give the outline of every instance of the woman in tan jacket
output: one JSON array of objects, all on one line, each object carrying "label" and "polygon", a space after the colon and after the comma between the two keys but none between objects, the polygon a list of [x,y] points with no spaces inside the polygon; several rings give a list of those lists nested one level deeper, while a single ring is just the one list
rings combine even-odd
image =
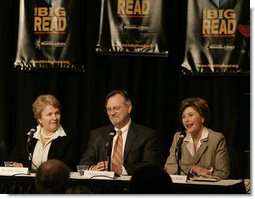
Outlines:
[{"label": "woman in tan jacket", "polygon": [[[210,111],[206,101],[203,99],[196,97],[191,97],[193,98],[188,98],[182,101],[179,112],[180,116],[180,120],[185,128],[185,132],[176,132],[174,136],[172,144],[170,148],[170,153],[166,161],[165,166],[165,170],[170,174],[175,174],[188,175],[188,174],[201,176],[202,175],[211,175],[219,177],[222,179],[228,178],[230,172],[230,168],[229,157],[225,139],[224,134],[216,132],[206,127],[209,121],[210,115]],[[181,151],[181,156],[177,154]]]}]

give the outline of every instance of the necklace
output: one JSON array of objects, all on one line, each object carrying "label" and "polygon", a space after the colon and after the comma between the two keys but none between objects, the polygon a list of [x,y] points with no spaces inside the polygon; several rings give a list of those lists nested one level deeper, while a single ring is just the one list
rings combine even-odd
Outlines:
[{"label": "necklace", "polygon": [[52,138],[53,134],[49,135],[48,136],[44,134],[42,130],[41,129],[41,134],[43,138],[48,139]]}]

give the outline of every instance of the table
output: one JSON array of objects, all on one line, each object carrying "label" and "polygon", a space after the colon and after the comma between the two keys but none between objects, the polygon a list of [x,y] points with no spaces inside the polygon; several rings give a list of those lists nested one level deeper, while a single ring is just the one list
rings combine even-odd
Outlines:
[{"label": "table", "polygon": [[244,184],[244,180],[235,180],[229,179],[227,180],[221,180],[217,182],[213,182],[195,181],[188,180],[186,183],[174,183],[174,189],[176,193],[183,194],[245,194],[246,192],[245,186]]},{"label": "table", "polygon": [[[244,184],[244,180],[222,180],[218,182],[209,182],[189,181],[189,180],[185,183],[174,183],[173,186],[174,194],[244,194],[246,193]],[[131,176],[124,176],[114,179],[103,177],[96,177],[91,179],[84,177],[79,177],[77,172],[72,172],[70,178],[70,185],[84,185],[90,188],[94,193],[99,194],[128,194],[128,189],[129,183]],[[34,183],[34,173],[29,175],[7,176],[0,176],[0,193],[9,194],[31,194],[36,193]]]}]

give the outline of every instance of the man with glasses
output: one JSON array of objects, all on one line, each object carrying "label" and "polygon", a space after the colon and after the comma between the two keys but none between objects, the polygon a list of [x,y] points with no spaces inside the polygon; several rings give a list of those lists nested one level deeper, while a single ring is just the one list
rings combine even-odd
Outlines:
[{"label": "man with glasses", "polygon": [[[111,124],[92,130],[90,134],[90,140],[86,151],[81,159],[80,164],[85,164],[90,166],[90,170],[102,171],[113,170],[117,175],[132,175],[138,168],[149,165],[159,165],[158,141],[154,130],[150,128],[140,125],[131,120],[130,114],[132,110],[132,103],[127,91],[123,90],[112,90],[106,97],[105,102],[106,112],[111,122]],[[111,159],[108,158],[109,155],[107,147],[112,131],[117,132],[114,136],[112,142]],[[112,163],[108,165],[108,159]]]}]

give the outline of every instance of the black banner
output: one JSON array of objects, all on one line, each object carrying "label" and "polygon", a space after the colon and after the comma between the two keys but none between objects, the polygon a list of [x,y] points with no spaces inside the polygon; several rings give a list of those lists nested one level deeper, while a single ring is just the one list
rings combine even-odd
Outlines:
[{"label": "black banner", "polygon": [[127,55],[129,54],[159,56],[167,56],[168,52],[166,47],[166,43],[163,32],[162,23],[163,12],[162,14],[163,0],[101,0],[101,7],[100,22],[98,43],[96,47],[96,52],[99,53],[121,54]]},{"label": "black banner", "polygon": [[18,43],[16,56],[16,60],[13,67],[18,70],[24,70],[28,71],[35,70],[43,70],[80,71],[84,71],[84,67],[81,56],[81,49],[79,43],[80,31],[79,27],[81,26],[79,19],[79,4],[74,0],[20,0],[19,26],[18,37]]},{"label": "black banner", "polygon": [[250,11],[249,0],[188,0],[187,26],[186,43],[185,56],[182,65],[182,74],[196,74],[200,73],[202,74],[225,73],[223,74],[232,73],[245,73],[249,74],[250,70]]}]

